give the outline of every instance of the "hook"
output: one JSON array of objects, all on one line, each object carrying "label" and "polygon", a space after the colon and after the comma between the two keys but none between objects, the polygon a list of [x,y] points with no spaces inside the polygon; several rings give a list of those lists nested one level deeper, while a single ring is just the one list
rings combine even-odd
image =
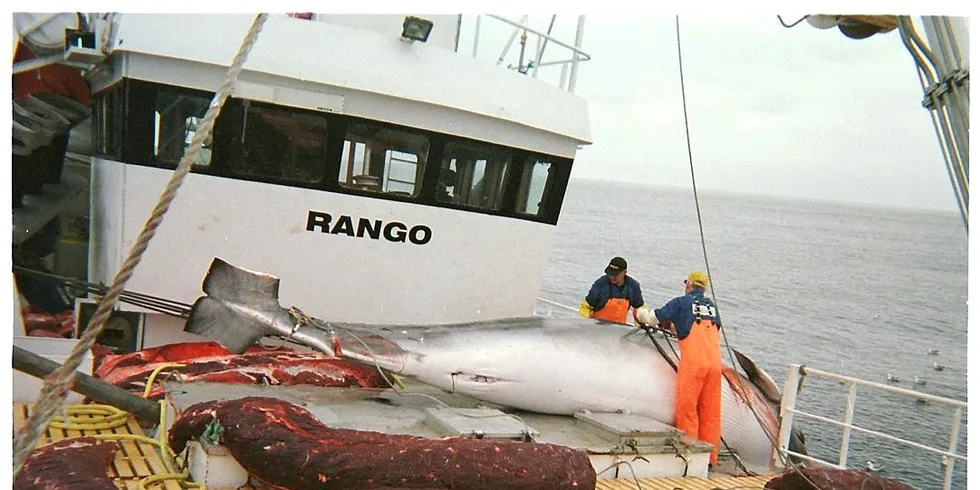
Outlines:
[{"label": "hook", "polygon": [[777,18],[782,25],[786,28],[790,28],[794,27],[809,17],[809,15],[804,16],[798,20],[791,24],[787,25],[780,15],[777,15]]}]

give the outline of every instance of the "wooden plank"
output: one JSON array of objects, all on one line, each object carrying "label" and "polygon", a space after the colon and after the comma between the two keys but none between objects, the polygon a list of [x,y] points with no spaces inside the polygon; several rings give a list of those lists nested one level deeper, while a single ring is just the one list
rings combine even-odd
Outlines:
[{"label": "wooden plank", "polygon": [[687,489],[692,490],[710,490],[710,487],[704,484],[704,480],[700,478],[672,478],[668,480],[674,485],[678,487]]},{"label": "wooden plank", "polygon": [[761,488],[772,476],[743,477],[721,477],[713,478],[691,477],[664,477],[639,479],[635,481],[630,477],[623,477],[612,479],[602,479],[597,481],[596,490],[630,490],[637,489],[637,482],[642,490],[672,490],[676,489],[693,490],[710,490],[716,488],[732,488],[739,487]]},{"label": "wooden plank", "polygon": [[621,482],[617,479],[618,480],[608,479],[601,479],[597,480],[596,489],[599,490],[618,490],[621,488],[626,488],[621,486]]},{"label": "wooden plank", "polygon": [[[161,451],[155,444],[143,443],[138,444],[139,449],[142,454],[144,459],[153,472],[153,474],[164,474],[168,473],[167,468],[162,459]],[[167,480],[150,485],[148,490],[182,490],[182,488],[177,480]],[[142,434],[142,429],[139,429],[137,424],[137,428]],[[131,423],[136,424],[135,419]]]},{"label": "wooden plank", "polygon": [[[140,442],[139,446],[144,457],[154,474],[164,474],[169,473],[160,456],[156,447],[152,445]],[[173,480],[168,480],[151,485],[147,490],[159,490],[163,489],[170,490],[180,490],[180,486],[178,482]]]},{"label": "wooden plank", "polygon": [[[119,475],[126,478],[132,478],[138,475],[138,469],[134,467],[132,459],[130,456],[131,451],[136,451],[135,443],[128,441],[119,441],[121,449],[117,451],[114,457],[113,465],[116,469]],[[117,434],[132,434],[130,427],[128,425],[114,428],[106,432]]]},{"label": "wooden plank", "polygon": [[640,481],[640,485],[642,490],[673,490],[677,486],[668,482],[663,478],[656,478],[654,479],[645,479]]},{"label": "wooden plank", "polygon": [[135,418],[130,417],[127,422],[126,426],[124,426],[128,431],[129,433],[139,435],[145,435],[144,431]]},{"label": "wooden plank", "polygon": [[[677,481],[676,483],[673,478],[659,478],[658,481],[658,485],[661,485],[661,488],[674,488],[678,487]],[[684,488],[683,486],[679,488]]]},{"label": "wooden plank", "polygon": [[[134,476],[143,477],[149,476],[152,474],[150,470],[147,466],[138,448],[137,443],[130,441],[121,441],[122,451],[126,459],[129,463],[133,470]],[[119,434],[130,433],[129,428],[125,426],[114,428],[112,432]]]},{"label": "wooden plank", "polygon": [[127,478],[135,477],[135,474],[129,459],[122,450],[117,450],[114,455],[112,465],[118,477]]}]

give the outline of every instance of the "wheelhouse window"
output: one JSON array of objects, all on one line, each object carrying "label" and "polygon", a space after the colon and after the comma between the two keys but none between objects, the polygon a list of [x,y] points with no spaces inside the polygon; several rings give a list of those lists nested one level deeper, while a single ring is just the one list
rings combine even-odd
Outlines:
[{"label": "wheelhouse window", "polygon": [[268,179],[275,182],[286,182],[307,184],[320,182],[324,176],[328,142],[328,122],[325,116],[318,113],[254,103],[246,100],[244,104],[243,118],[235,124],[237,134],[232,138],[237,149],[229,162],[229,169],[233,175],[254,179]]},{"label": "wheelhouse window", "polygon": [[508,168],[512,160],[511,153],[505,149],[483,144],[450,142],[445,147],[444,156],[440,170],[436,195],[436,200],[486,209],[498,210],[502,208],[505,181]]},{"label": "wheelhouse window", "polygon": [[422,173],[426,162],[429,150],[429,142],[426,137],[404,131],[363,123],[353,123],[347,132],[342,150],[338,181],[344,187],[392,195],[417,196]]},{"label": "wheelhouse window", "polygon": [[121,158],[122,149],[121,140],[122,129],[124,120],[122,110],[124,106],[123,91],[123,84],[120,83],[98,94],[93,105],[93,121],[95,125],[95,150],[99,155],[117,159]]},{"label": "wheelhouse window", "polygon": [[[231,97],[227,101],[191,171],[213,178],[242,180],[321,191],[357,195],[364,198],[402,201],[409,200],[424,206],[445,207],[467,212],[552,224],[557,224],[573,162],[568,158],[425,130],[345,115]],[[175,168],[200,129],[213,95],[209,91],[126,78],[96,94],[93,101],[94,150],[101,156],[133,165],[169,169]]]},{"label": "wheelhouse window", "polygon": [[[183,93],[172,89],[162,88],[157,91],[154,114],[153,156],[158,164],[170,167],[175,167],[191,144],[192,139],[202,123],[211,99],[203,95],[194,95]],[[212,161],[213,138],[209,135],[195,160],[194,165],[207,166]]]},{"label": "wheelhouse window", "polygon": [[549,160],[531,156],[526,161],[524,167],[515,210],[519,213],[528,215],[541,216],[546,212],[545,205],[549,198],[549,194],[556,181],[556,166]]}]

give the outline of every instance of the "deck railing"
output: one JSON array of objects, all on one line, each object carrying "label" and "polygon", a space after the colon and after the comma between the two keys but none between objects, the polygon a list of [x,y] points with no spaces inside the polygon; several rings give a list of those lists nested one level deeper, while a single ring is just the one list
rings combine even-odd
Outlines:
[{"label": "deck railing", "polygon": [[[818,370],[795,364],[790,367],[783,394],[780,411],[782,423],[780,429],[778,451],[787,456],[795,456],[818,464],[841,469],[846,468],[851,432],[856,431],[939,455],[945,469],[943,489],[947,490],[951,488],[953,469],[956,459],[967,463],[967,457],[958,453],[957,448],[963,411],[968,407],[966,402],[927,394]],[[926,445],[881,432],[857,426],[852,423],[858,386],[870,388],[953,407],[954,411],[948,447],[944,449]],[[809,418],[841,427],[843,432],[837,464],[788,450],[793,421],[796,416]],[[797,393],[801,380],[806,376],[815,376],[840,381],[847,390],[846,407],[843,422],[805,412],[796,408]]]},{"label": "deck railing", "polygon": [[[518,21],[514,21],[499,15],[477,15],[476,20],[473,47],[473,57],[477,57],[480,41],[481,22],[484,17],[513,26],[514,29],[497,61],[498,65],[502,63],[518,35],[522,33],[521,46],[521,60],[516,68],[522,73],[530,72],[531,78],[537,78],[539,68],[545,66],[560,65],[562,69],[558,85],[563,90],[574,93],[576,85],[580,62],[588,61],[592,57],[581,49],[583,41],[585,18],[584,14],[578,17],[574,46],[562,41],[551,35],[556,16],[553,15],[547,32],[542,32],[527,25],[528,19],[527,14]],[[542,59],[549,42],[570,51],[570,58],[543,62]],[[528,34],[536,36],[534,52],[530,54],[525,62],[524,54],[526,46],[526,39]]]}]

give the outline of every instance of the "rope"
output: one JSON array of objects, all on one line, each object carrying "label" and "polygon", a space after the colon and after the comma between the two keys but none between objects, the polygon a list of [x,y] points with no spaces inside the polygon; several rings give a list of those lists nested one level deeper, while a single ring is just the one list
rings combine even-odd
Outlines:
[{"label": "rope", "polygon": [[258,14],[255,19],[234,59],[225,79],[214,96],[199,130],[192,139],[190,149],[186,152],[117,275],[90,322],[91,328],[87,328],[65,363],[45,379],[39,402],[25,427],[18,432],[14,440],[13,465],[14,478],[19,473],[24,462],[37,443],[49,422],[59,410],[74,381],[75,372],[87,352],[95,343],[123,290],[174,199],[178,189],[189,172],[214,124],[216,118],[231,91],[232,84],[236,81],[248,56],[269,14]]},{"label": "rope", "polygon": [[[188,481],[189,471],[184,460],[173,452],[167,443],[166,404],[165,400],[160,400],[160,416],[157,439],[137,434],[98,434],[89,436],[101,441],[128,441],[148,444],[158,447],[166,473],[151,475],[139,481],[137,486],[138,490],[147,490],[147,486],[163,481],[175,480],[185,488],[205,489],[203,484]],[[66,407],[66,421],[52,420],[49,427],[67,430],[110,430],[125,426],[131,414],[112,406],[97,404],[80,404]],[[181,364],[168,363],[153,370],[148,378],[143,396],[147,398],[154,382],[163,369],[184,366]]]},{"label": "rope", "polygon": [[[721,313],[715,294],[714,283],[711,279],[711,275],[703,228],[700,206],[697,192],[689,125],[689,120],[686,101],[686,95],[683,71],[680,29],[679,24],[679,16],[675,16],[675,25],[677,44],[678,60],[687,149],[695,203],[697,211],[699,231],[706,272],[708,276],[712,300],[715,304],[719,322],[719,329],[723,336],[725,347],[728,352],[733,369],[737,373],[740,365],[736,362],[727,338],[724,327],[721,321]],[[819,490],[819,487],[807,478],[792,461],[779,451],[778,444],[766,430],[765,432],[771,444],[784,465],[789,465],[814,488]],[[763,424],[754,410],[750,410],[758,423]]]}]

